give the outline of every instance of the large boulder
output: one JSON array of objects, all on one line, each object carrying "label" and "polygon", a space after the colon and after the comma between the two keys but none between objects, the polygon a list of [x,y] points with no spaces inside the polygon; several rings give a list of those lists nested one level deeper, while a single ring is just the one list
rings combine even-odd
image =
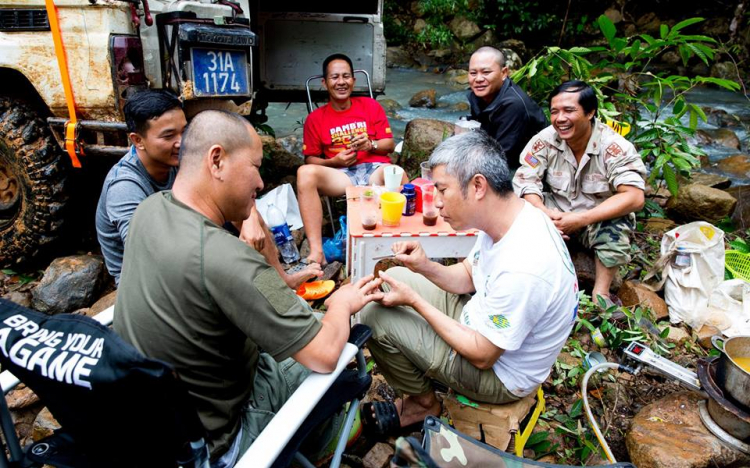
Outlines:
[{"label": "large boulder", "polygon": [[669,314],[667,306],[664,300],[660,297],[651,289],[640,283],[632,281],[625,281],[618,291],[617,294],[624,306],[629,307],[639,306],[650,309],[653,313],[655,320],[660,320],[668,318]]},{"label": "large boulder", "polygon": [[735,132],[727,128],[720,128],[716,129],[700,129],[695,132],[695,141],[699,144],[703,144],[723,146],[739,150],[740,148],[740,140]]},{"label": "large boulder", "polygon": [[467,70],[459,69],[453,69],[446,72],[446,80],[447,84],[454,88],[461,89],[467,89],[468,85],[469,77]]},{"label": "large boulder", "polygon": [[480,27],[477,24],[462,16],[455,16],[450,22],[448,26],[452,33],[461,41],[466,42],[478,36],[482,31]]},{"label": "large boulder", "polygon": [[398,164],[402,166],[410,175],[419,174],[419,167],[420,163],[428,159],[436,147],[444,140],[454,135],[454,124],[434,119],[414,119],[407,124],[405,131],[403,150],[398,160]]},{"label": "large boulder", "polygon": [[435,108],[437,103],[436,90],[434,89],[427,89],[418,92],[412,96],[409,102],[409,106],[414,107],[418,107]]},{"label": "large boulder", "polygon": [[399,67],[407,68],[412,67],[417,65],[417,62],[413,59],[412,55],[401,46],[392,46],[386,48],[386,66],[390,68],[401,68]]},{"label": "large boulder", "polygon": [[381,106],[389,117],[395,117],[396,112],[402,108],[401,104],[396,101],[392,99],[379,97],[377,101]]},{"label": "large boulder", "polygon": [[629,430],[626,435],[626,446],[632,463],[639,468],[695,468],[737,466],[748,466],[750,457],[730,448],[710,433],[700,419],[698,403],[703,398],[693,392],[680,392],[669,395],[642,408],[633,419]]},{"label": "large boulder", "polygon": [[487,30],[478,37],[471,42],[468,46],[472,52],[482,47],[487,46],[495,46],[498,41],[497,37],[492,30]]},{"label": "large boulder", "polygon": [[100,256],[82,255],[56,258],[46,270],[40,283],[32,292],[32,307],[42,312],[52,315],[59,313],[68,313],[91,305],[103,282],[104,266],[103,260]]},{"label": "large boulder", "polygon": [[743,230],[750,228],[750,185],[745,185],[741,186],[735,186],[725,190],[738,201],[731,219],[737,228]]},{"label": "large boulder", "polygon": [[718,161],[717,166],[718,169],[727,173],[735,175],[744,178],[748,178],[750,173],[750,156],[743,154],[736,154]]},{"label": "large boulder", "polygon": [[[578,244],[574,242],[569,242],[568,247],[581,290],[592,291],[595,283],[596,273],[596,269],[595,262],[592,251],[585,250]],[[622,278],[618,270],[615,274],[610,288],[611,292],[619,290],[622,283]]]},{"label": "large boulder", "polygon": [[681,218],[686,221],[692,221],[699,220],[711,223],[715,223],[726,217],[730,216],[733,212],[737,203],[736,199],[725,191],[712,188],[699,184],[691,184],[680,188],[677,196],[670,199],[667,205],[668,210],[673,214]]},{"label": "large boulder", "polygon": [[682,177],[679,178],[681,185],[699,184],[718,189],[723,189],[727,188],[731,185],[731,181],[729,178],[713,173],[693,172],[689,180]]}]

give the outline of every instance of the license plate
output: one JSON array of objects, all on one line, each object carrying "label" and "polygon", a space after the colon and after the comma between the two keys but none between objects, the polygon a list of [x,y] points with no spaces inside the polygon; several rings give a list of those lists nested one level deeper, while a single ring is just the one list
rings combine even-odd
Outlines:
[{"label": "license plate", "polygon": [[195,96],[229,96],[250,95],[248,82],[247,55],[244,51],[207,49],[201,48],[191,48],[191,54],[193,73],[193,91]]}]

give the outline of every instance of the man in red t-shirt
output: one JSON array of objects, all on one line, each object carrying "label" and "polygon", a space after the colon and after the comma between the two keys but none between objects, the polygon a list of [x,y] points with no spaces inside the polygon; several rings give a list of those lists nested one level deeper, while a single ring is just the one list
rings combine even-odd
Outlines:
[{"label": "man in red t-shirt", "polygon": [[[334,54],[325,59],[323,66],[324,77],[322,82],[329,94],[329,102],[311,113],[305,121],[304,129],[303,150],[306,164],[299,168],[297,183],[298,195],[303,223],[310,245],[309,260],[323,264],[325,259],[322,247],[321,227],[323,214],[320,196],[339,196],[345,193],[346,187],[354,185],[384,184],[383,166],[392,163],[387,155],[394,150],[395,144],[385,112],[378,102],[368,97],[351,97],[355,82],[351,59],[344,54]],[[404,183],[409,180],[404,175]]]}]

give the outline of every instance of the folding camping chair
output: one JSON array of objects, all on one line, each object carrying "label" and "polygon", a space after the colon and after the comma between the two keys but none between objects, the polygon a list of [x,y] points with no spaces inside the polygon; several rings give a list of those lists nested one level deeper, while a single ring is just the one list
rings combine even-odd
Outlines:
[{"label": "folding camping chair", "polygon": [[[313,93],[310,88],[310,83],[315,80],[323,79],[325,75],[315,75],[308,78],[305,83],[305,87],[307,96],[307,101],[306,105],[308,114],[310,114],[316,107],[313,101]],[[325,202],[332,228],[332,235],[335,235],[336,231],[335,219],[332,208],[330,197],[322,197],[323,201]],[[365,70],[361,69],[353,70],[354,75],[360,73],[364,75],[366,80],[369,97],[374,99],[370,77],[369,73]],[[327,99],[328,96],[319,91],[315,92],[317,98],[322,100]],[[352,94],[362,94],[361,90]]]},{"label": "folding camping chair", "polygon": [[[204,431],[187,392],[168,364],[144,357],[104,325],[112,323],[113,306],[93,318],[67,314],[48,316],[0,299],[0,363],[5,370],[0,376],[3,393],[12,390],[21,380],[39,396],[62,427],[51,436],[34,443],[22,451],[4,398],[0,404],[0,422],[10,457],[0,456],[0,468],[48,465],[81,468],[100,466],[208,467],[208,450],[203,438]],[[338,466],[362,396],[371,383],[361,349],[371,333],[368,327],[356,325],[334,372],[329,374],[312,373],[273,419],[236,466],[264,467],[274,465],[286,466],[293,456],[304,466],[312,466],[301,454],[295,454],[308,432],[320,422],[327,419],[348,400],[350,405],[331,466]],[[344,369],[356,354],[358,371]]]}]

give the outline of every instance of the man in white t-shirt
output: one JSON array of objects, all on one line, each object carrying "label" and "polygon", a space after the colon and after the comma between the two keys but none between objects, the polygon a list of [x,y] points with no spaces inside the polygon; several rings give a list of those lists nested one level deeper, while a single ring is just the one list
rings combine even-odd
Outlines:
[{"label": "man in white t-shirt", "polygon": [[380,303],[371,303],[362,311],[362,321],[373,329],[373,337],[367,345],[388,383],[407,397],[395,403],[376,402],[365,411],[365,419],[383,434],[397,433],[398,429],[422,421],[426,416],[440,414],[440,405],[432,388],[431,379],[439,381],[473,400],[490,403],[510,402],[533,393],[546,378],[572,328],[578,308],[576,274],[566,247],[557,229],[544,213],[513,193],[510,173],[502,148],[484,132],[472,132],[448,138],[435,151],[429,160],[438,194],[436,202],[442,216],[455,230],[480,229],[475,246],[465,260],[452,266],[443,266],[427,258],[418,241],[399,242],[392,246],[396,256],[407,268],[393,268],[381,276],[386,293]]}]

